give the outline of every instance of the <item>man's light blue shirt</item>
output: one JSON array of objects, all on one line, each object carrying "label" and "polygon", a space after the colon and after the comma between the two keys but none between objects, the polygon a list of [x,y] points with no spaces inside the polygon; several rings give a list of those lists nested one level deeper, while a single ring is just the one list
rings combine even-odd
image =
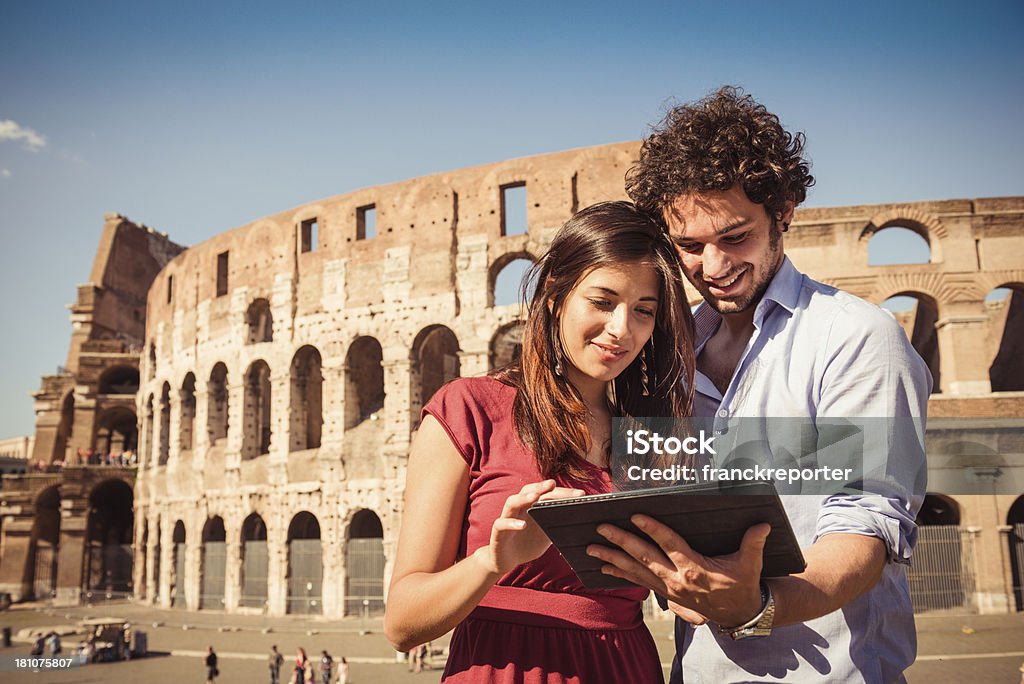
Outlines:
[{"label": "man's light blue shirt", "polygon": [[[724,396],[705,375],[697,372],[694,415],[714,419],[716,430],[728,433],[730,424],[749,418],[809,418],[815,427],[830,419],[877,418],[889,429],[862,430],[864,453],[884,455],[883,463],[864,464],[869,476],[878,475],[861,494],[783,494],[783,502],[798,540],[805,549],[824,534],[847,533],[874,536],[885,542],[889,560],[876,587],[831,614],[804,623],[775,628],[770,636],[734,641],[711,625],[695,627],[676,619],[677,658],[673,665],[673,681],[696,682],[903,682],[903,672],[916,657],[916,634],[908,587],[901,564],[908,563],[916,538],[915,518],[921,504],[926,470],[922,429],[933,378],[893,317],[878,307],[799,273],[787,257],[754,310],[754,330]],[[695,310],[697,354],[720,325],[721,316],[704,302]]]}]

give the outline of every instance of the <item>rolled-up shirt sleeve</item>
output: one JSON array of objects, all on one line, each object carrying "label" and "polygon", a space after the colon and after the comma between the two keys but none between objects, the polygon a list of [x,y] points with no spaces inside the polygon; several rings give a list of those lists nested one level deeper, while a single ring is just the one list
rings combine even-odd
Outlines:
[{"label": "rolled-up shirt sleeve", "polygon": [[841,458],[847,459],[856,472],[853,491],[829,496],[820,509],[816,527],[816,538],[835,532],[876,536],[885,543],[890,561],[908,564],[917,538],[916,516],[923,501],[927,475],[924,441],[925,418],[932,380],[928,367],[913,348],[902,329],[886,312],[873,307],[857,306],[855,312],[845,311],[834,319],[820,359],[825,369],[819,390],[818,419],[847,420],[859,429],[858,438]]}]

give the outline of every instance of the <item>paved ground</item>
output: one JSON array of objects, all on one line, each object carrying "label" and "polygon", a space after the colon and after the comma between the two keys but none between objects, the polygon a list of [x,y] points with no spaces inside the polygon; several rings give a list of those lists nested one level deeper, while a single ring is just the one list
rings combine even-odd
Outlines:
[{"label": "paved ground", "polygon": [[[0,613],[0,626],[10,626],[15,633],[26,627],[72,625],[84,617],[122,616],[148,633],[152,657],[121,663],[95,664],[65,672],[3,671],[0,675],[3,684],[44,684],[131,681],[149,684],[203,682],[206,674],[202,659],[209,644],[219,653],[222,684],[268,682],[265,658],[271,644],[276,644],[288,660],[300,645],[312,656],[326,648],[334,657],[345,655],[351,664],[351,680],[357,684],[437,681],[440,672],[409,673],[381,634],[380,620],[301,618],[276,618],[158,610],[129,603],[93,607],[53,608],[25,605]],[[911,684],[996,683],[1018,684],[1021,680],[1019,669],[1024,661],[1024,613],[999,616],[919,616],[919,660],[906,674]],[[671,622],[659,621],[649,623],[665,664],[672,656]],[[10,649],[0,648],[0,662],[9,666],[12,656],[28,655],[28,645],[16,642]],[[433,643],[438,652],[447,645],[447,638]],[[74,637],[66,637],[64,643],[71,647]],[[435,658],[440,667],[443,655]]]}]

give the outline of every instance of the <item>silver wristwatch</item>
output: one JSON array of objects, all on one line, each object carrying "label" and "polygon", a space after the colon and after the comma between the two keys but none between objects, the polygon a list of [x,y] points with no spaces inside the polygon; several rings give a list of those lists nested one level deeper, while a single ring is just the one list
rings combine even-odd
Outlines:
[{"label": "silver wristwatch", "polygon": [[728,628],[719,627],[719,631],[724,634],[728,634],[733,640],[743,639],[749,637],[763,637],[771,634],[775,613],[775,603],[769,585],[761,579],[760,586],[762,606],[761,611],[747,622],[737,626]]}]

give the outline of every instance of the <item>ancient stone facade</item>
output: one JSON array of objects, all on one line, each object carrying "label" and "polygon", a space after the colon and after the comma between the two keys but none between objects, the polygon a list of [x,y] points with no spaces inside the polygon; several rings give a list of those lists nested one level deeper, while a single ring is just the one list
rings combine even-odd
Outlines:
[{"label": "ancient stone facade", "polygon": [[126,593],[131,590],[132,501],[135,469],[129,466],[137,441],[136,395],[139,385],[138,369],[145,328],[146,295],[156,274],[183,249],[165,236],[116,214],[107,214],[89,281],[79,286],[75,303],[71,307],[72,332],[67,359],[57,374],[44,376],[40,390],[35,393],[36,427],[30,468],[24,475],[5,475],[0,493],[0,550],[0,592],[10,592],[15,600],[32,597],[77,601],[83,592]]},{"label": "ancient stone facade", "polygon": [[[358,613],[365,601],[379,607],[390,572],[401,514],[405,459],[423,402],[448,378],[482,374],[515,349],[518,307],[494,305],[497,273],[513,260],[538,258],[561,223],[581,206],[623,196],[623,174],[637,154],[635,142],[515,160],[371,188],[307,204],[219,235],[181,254],[161,272],[149,293],[147,337],[138,407],[142,426],[142,458],[136,492],[136,593],[162,605],[284,612]],[[798,268],[876,303],[898,294],[917,297],[917,310],[902,319],[936,378],[932,416],[985,415],[1010,420],[1024,415],[1024,377],[1019,363],[1024,301],[1024,197],[800,210],[785,246]],[[976,603],[981,610],[1012,609],[1012,568],[1005,562],[1008,524],[1022,500],[1007,496],[947,498],[959,511],[957,523],[975,534]],[[873,235],[894,225],[919,233],[931,248],[930,264],[868,266],[867,246]],[[515,235],[509,198],[525,187],[526,230]],[[1013,291],[1003,302],[985,304],[986,294],[1000,286]],[[1019,443],[1013,469],[1024,465]],[[979,440],[1000,440],[998,429]]]}]

